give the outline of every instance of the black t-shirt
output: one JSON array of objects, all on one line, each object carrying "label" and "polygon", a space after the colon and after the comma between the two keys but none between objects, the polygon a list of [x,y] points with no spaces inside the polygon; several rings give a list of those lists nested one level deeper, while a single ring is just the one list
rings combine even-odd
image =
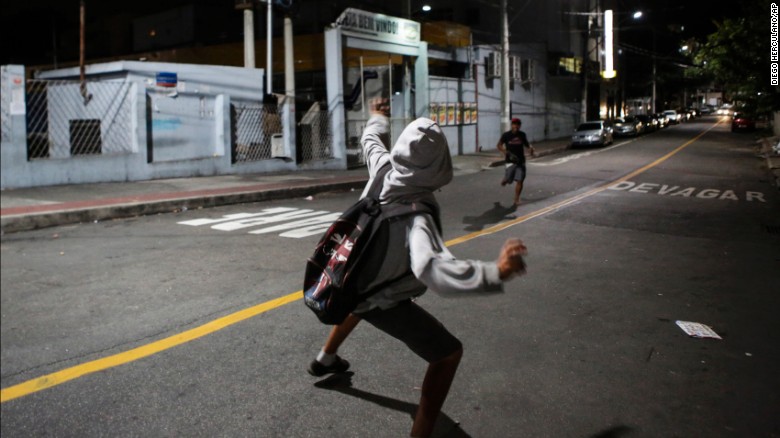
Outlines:
[{"label": "black t-shirt", "polygon": [[525,154],[524,147],[530,147],[526,134],[522,131],[519,131],[516,134],[511,131],[505,132],[501,137],[500,142],[505,145],[507,151],[506,158],[506,162],[510,162],[518,164],[525,164]]}]

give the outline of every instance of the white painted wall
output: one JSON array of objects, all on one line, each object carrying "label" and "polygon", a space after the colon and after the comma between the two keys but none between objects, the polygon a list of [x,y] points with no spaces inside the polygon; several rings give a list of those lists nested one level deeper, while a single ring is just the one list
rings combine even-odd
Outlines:
[{"label": "white painted wall", "polygon": [[[121,61],[87,66],[86,73],[89,80],[109,79],[127,82],[132,89],[129,95],[131,111],[132,146],[129,153],[70,156],[66,139],[54,139],[56,147],[52,158],[27,161],[25,113],[10,115],[10,123],[3,123],[1,188],[12,188],[86,183],[127,181],[226,174],[259,173],[297,170],[296,163],[275,159],[232,164],[230,154],[231,140],[230,105],[232,100],[257,102],[263,99],[263,70],[221,66]],[[176,107],[186,113],[168,136],[157,136],[154,141],[168,141],[167,149],[155,148],[149,163],[147,136],[156,121],[165,116],[162,106],[171,106],[169,113]],[[55,107],[49,116],[51,124],[67,124],[70,118],[103,118],[111,109],[89,106],[64,112]],[[24,66],[3,66],[3,90],[14,88],[24,101]],[[155,86],[156,72],[176,72],[179,80],[176,96]],[[39,79],[77,79],[79,74],[78,67],[40,73]],[[152,117],[152,126],[147,126],[147,97],[159,107],[158,118]],[[79,94],[78,86],[66,86],[61,88],[54,87],[54,94]],[[307,168],[333,167],[335,163],[308,164]],[[90,92],[99,92],[100,84],[91,84]],[[292,149],[289,156],[296,156]]]},{"label": "white painted wall", "polygon": [[[579,119],[580,105],[578,98],[581,90],[578,78],[549,77],[546,70],[547,62],[546,45],[539,43],[535,44],[514,44],[510,46],[510,54],[534,61],[534,81],[526,84],[514,83],[510,92],[511,106],[511,117],[519,117],[522,121],[522,129],[528,136],[530,142],[567,137],[573,132]],[[494,149],[502,133],[500,126],[500,95],[501,87],[499,78],[487,78],[485,67],[486,59],[491,52],[500,52],[499,47],[485,46],[474,47],[475,60],[478,66],[477,73],[477,88],[479,92],[479,112],[478,135],[479,144],[484,151]]]}]

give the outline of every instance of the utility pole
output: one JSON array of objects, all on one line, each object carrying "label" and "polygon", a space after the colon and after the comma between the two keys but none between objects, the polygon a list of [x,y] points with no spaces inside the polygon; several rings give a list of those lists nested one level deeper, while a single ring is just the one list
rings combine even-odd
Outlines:
[{"label": "utility pole", "polygon": [[80,89],[86,104],[86,96],[87,94],[85,78],[85,4],[84,0],[80,0],[80,31],[79,54],[80,82]]},{"label": "utility pole", "polygon": [[293,27],[291,18],[285,15],[284,22],[285,64],[285,95],[294,102],[295,94],[294,60],[293,45]]},{"label": "utility pole", "polygon": [[656,111],[656,102],[657,98],[656,93],[656,41],[655,30],[651,28],[652,34],[653,51],[652,54],[652,111],[655,115]]},{"label": "utility pole", "polygon": [[[588,99],[589,74],[590,56],[589,45],[592,21],[592,17],[586,15],[587,24],[587,28],[583,44],[583,52],[581,68],[582,80],[581,122],[587,121]],[[587,12],[590,12],[590,0],[585,0],[588,5]]]},{"label": "utility pole", "polygon": [[296,147],[296,131],[295,94],[294,60],[293,43],[293,23],[288,13],[284,18],[284,60],[285,82],[285,95],[284,104],[282,108],[283,137],[286,145],[286,150],[290,152],[291,158],[295,158],[297,154]]},{"label": "utility pole", "polygon": [[267,32],[266,71],[266,94],[272,94],[272,41],[272,0],[266,0],[267,6]]},{"label": "utility pole", "polygon": [[52,36],[53,58],[53,64],[55,69],[59,68],[58,67],[57,50],[57,28],[55,19],[52,15]]},{"label": "utility pole", "polygon": [[507,9],[507,0],[501,0],[501,21],[502,61],[501,65],[502,69],[501,88],[501,123],[502,133],[510,130],[510,115],[509,58],[509,35]]}]

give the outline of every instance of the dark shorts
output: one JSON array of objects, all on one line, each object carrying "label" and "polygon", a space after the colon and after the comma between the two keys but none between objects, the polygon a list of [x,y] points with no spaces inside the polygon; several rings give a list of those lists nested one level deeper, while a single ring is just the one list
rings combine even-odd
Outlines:
[{"label": "dark shorts", "polygon": [[461,342],[455,337],[434,317],[409,299],[388,310],[377,309],[358,315],[363,319],[382,331],[405,343],[414,353],[430,363],[441,360],[462,348]]},{"label": "dark shorts", "polygon": [[521,164],[511,164],[506,167],[505,174],[505,181],[512,181],[523,182],[525,178],[526,174],[526,168],[525,163]]}]

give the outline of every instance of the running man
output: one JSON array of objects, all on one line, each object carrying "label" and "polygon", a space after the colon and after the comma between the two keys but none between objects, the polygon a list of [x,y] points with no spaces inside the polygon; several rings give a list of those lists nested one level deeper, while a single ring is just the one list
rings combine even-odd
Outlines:
[{"label": "running man", "polygon": [[520,197],[523,187],[523,183],[526,175],[525,154],[524,148],[529,148],[532,156],[536,155],[535,149],[530,144],[525,133],[520,130],[521,122],[520,118],[513,118],[511,122],[511,130],[502,135],[497,145],[497,149],[501,152],[505,159],[506,165],[505,176],[501,183],[502,187],[514,181],[516,182],[514,200],[514,205],[520,205]]}]

